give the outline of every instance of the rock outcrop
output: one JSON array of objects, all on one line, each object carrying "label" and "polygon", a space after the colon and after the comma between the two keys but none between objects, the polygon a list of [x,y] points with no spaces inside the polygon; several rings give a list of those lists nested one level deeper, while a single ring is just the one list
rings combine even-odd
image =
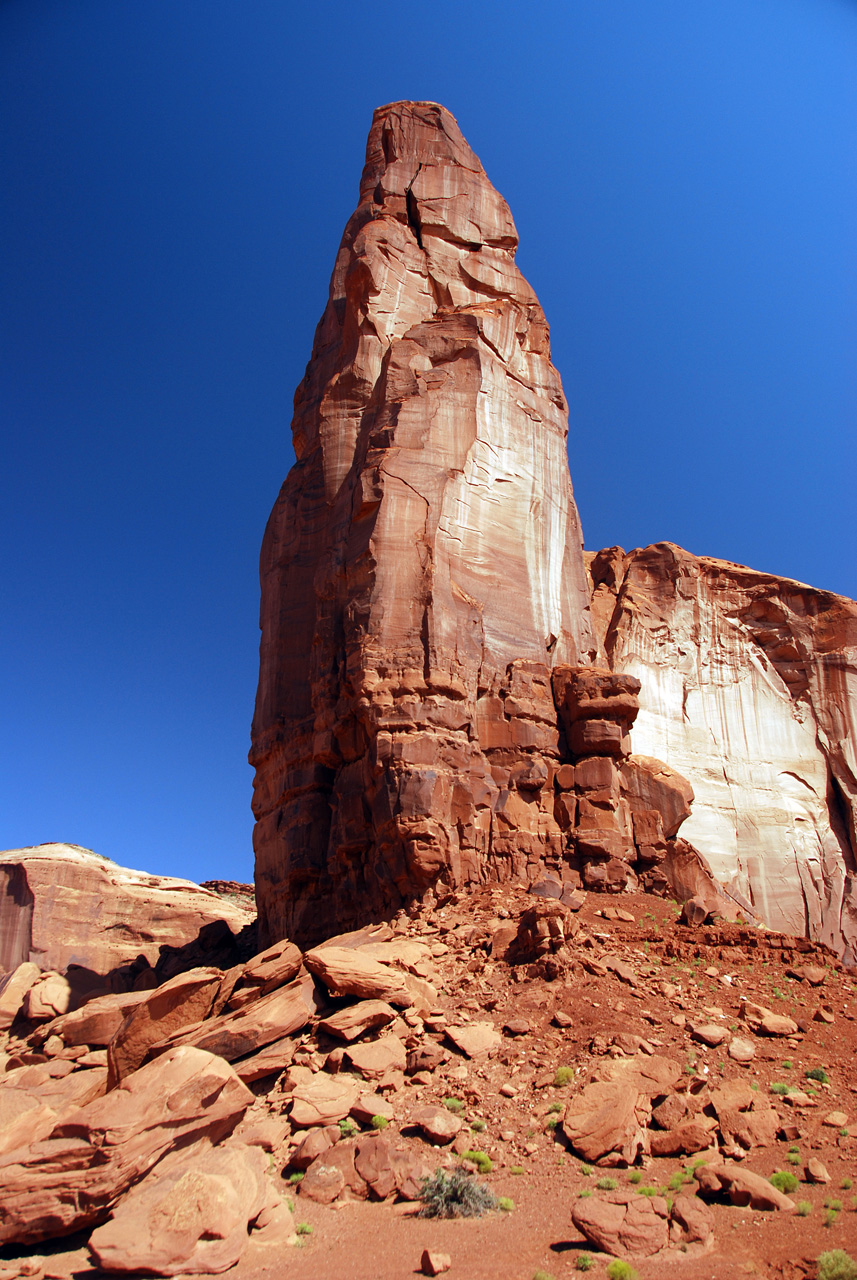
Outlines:
[{"label": "rock outcrop", "polygon": [[448,112],[437,104],[404,102],[379,108],[372,124],[357,209],[346,227],[306,375],[296,394],[293,432],[296,460],[270,517],[261,556],[261,668],[254,723],[256,889],[262,941],[287,936],[306,942],[395,909],[433,888],[523,876],[542,860],[558,864],[565,839],[553,801],[560,735],[551,682],[552,669],[589,663],[595,656],[579,524],[568,471],[566,402],[550,354],[545,314],[513,261],[518,239],[512,217]]},{"label": "rock outcrop", "polygon": [[857,937],[857,604],[842,597],[724,561],[694,556],[668,543],[626,553],[614,547],[590,557],[594,618],[611,668],[640,680],[640,711],[632,731],[633,751],[658,758],[692,781],[695,800],[682,834],[701,853],[722,885],[749,899],[768,927],[823,941],[854,963]]},{"label": "rock outcrop", "polygon": [[154,968],[165,951],[193,944],[203,930],[220,922],[235,935],[251,922],[253,914],[190,881],[151,875],[125,868],[84,848],[65,844],[46,844],[0,853],[0,977],[31,961],[43,969],[67,973],[72,966],[91,975],[102,977],[142,956]]}]

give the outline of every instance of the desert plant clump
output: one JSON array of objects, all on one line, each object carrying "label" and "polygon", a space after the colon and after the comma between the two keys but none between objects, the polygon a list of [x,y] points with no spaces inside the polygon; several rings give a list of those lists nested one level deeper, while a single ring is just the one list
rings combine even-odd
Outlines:
[{"label": "desert plant clump", "polygon": [[481,1174],[486,1174],[491,1172],[493,1168],[493,1163],[490,1157],[486,1154],[482,1152],[474,1150],[467,1150],[461,1154],[461,1159],[469,1161],[476,1165]]},{"label": "desert plant clump", "polygon": [[606,1273],[609,1280],[639,1280],[639,1275],[635,1268],[629,1263],[623,1260],[615,1259],[608,1265]]},{"label": "desert plant clump", "polygon": [[799,1153],[789,1152],[787,1155],[787,1160],[791,1165],[798,1166],[801,1162],[801,1157]]},{"label": "desert plant clump", "polygon": [[807,1079],[811,1079],[823,1084],[829,1083],[829,1078],[823,1067],[815,1067],[806,1071],[805,1075]]},{"label": "desert plant clump", "polygon": [[308,1223],[303,1222],[296,1224],[295,1229],[296,1234],[300,1236],[307,1236],[313,1234],[313,1227]]},{"label": "desert plant clump", "polygon": [[343,1138],[349,1138],[353,1136],[357,1133],[357,1125],[349,1116],[339,1121],[339,1125],[340,1133]]},{"label": "desert plant clump", "polygon": [[631,1170],[628,1174],[628,1181],[633,1184],[639,1184],[642,1180],[642,1172],[639,1170]]},{"label": "desert plant clump", "polygon": [[778,1190],[784,1194],[788,1195],[798,1187],[798,1180],[796,1176],[789,1171],[776,1171],[769,1179],[770,1183]]},{"label": "desert plant clump", "polygon": [[812,1210],[812,1206],[810,1202],[804,1200],[799,1202],[798,1203],[796,1209],[797,1215],[801,1217],[808,1217]]},{"label": "desert plant clump", "polygon": [[781,1082],[773,1082],[770,1086],[771,1093],[780,1096],[786,1095],[793,1091],[793,1087]]},{"label": "desert plant clump", "polygon": [[377,1114],[372,1116],[371,1121],[371,1126],[373,1130],[382,1130],[388,1127],[389,1122],[387,1118],[381,1115]]},{"label": "desert plant clump", "polygon": [[560,1066],[557,1069],[553,1082],[554,1087],[564,1087],[568,1085],[573,1081],[574,1075],[574,1069],[569,1066]]},{"label": "desert plant clump", "polygon": [[515,1202],[509,1197],[499,1197],[497,1203],[497,1207],[500,1211],[509,1213],[515,1211]]},{"label": "desert plant clump", "polygon": [[823,1252],[818,1259],[818,1280],[857,1280],[857,1263],[851,1255],[840,1249]]},{"label": "desert plant clump", "polygon": [[554,1278],[551,1274],[539,1269],[534,1273],[533,1280],[554,1280]]},{"label": "desert plant clump", "polygon": [[423,1180],[420,1198],[422,1205],[419,1216],[443,1218],[480,1217],[497,1208],[497,1199],[491,1189],[463,1170],[457,1169],[448,1174],[438,1168],[432,1176]]},{"label": "desert plant clump", "polygon": [[471,1131],[476,1132],[484,1132],[487,1126],[484,1120],[477,1118],[471,1122],[470,1127]]},{"label": "desert plant clump", "polygon": [[589,1271],[593,1265],[593,1260],[590,1254],[584,1252],[579,1255],[576,1261],[576,1269],[580,1271]]},{"label": "desert plant clump", "polygon": [[460,1113],[464,1108],[464,1102],[456,1097],[448,1097],[444,1099],[443,1105],[450,1111],[454,1113]]},{"label": "desert plant clump", "polygon": [[599,1190],[610,1191],[617,1189],[617,1181],[613,1177],[606,1176],[599,1179],[596,1185]]}]

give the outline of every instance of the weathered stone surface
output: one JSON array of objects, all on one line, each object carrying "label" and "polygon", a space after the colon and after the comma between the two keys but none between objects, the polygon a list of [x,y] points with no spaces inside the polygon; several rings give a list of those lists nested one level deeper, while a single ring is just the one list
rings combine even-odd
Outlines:
[{"label": "weathered stone surface", "polygon": [[398,1070],[404,1072],[407,1060],[407,1055],[403,1042],[395,1035],[387,1035],[373,1041],[366,1041],[350,1046],[346,1052],[347,1057],[356,1071],[368,1080],[381,1080],[389,1071]]},{"label": "weathered stone surface", "polygon": [[675,1244],[686,1244],[697,1243],[706,1247],[713,1244],[714,1234],[714,1219],[710,1208],[697,1196],[682,1192],[675,1198],[670,1215],[670,1241]]},{"label": "weathered stone surface", "polygon": [[149,1053],[155,1055],[177,1044],[193,1045],[232,1061],[242,1058],[300,1030],[308,1023],[315,1010],[315,994],[311,979],[298,979],[235,1012],[221,1015],[178,1030],[171,1036],[152,1046]]},{"label": "weathered stone surface", "polygon": [[777,1210],[794,1211],[795,1205],[791,1199],[780,1192],[761,1176],[741,1167],[724,1164],[707,1164],[695,1169],[695,1176],[702,1190],[715,1193],[725,1192],[733,1204],[760,1210]]},{"label": "weathered stone surface", "polygon": [[785,1037],[795,1035],[799,1029],[796,1022],[786,1015],[778,1014],[763,1006],[747,1001],[742,1008],[742,1015],[751,1029],[757,1034],[774,1037]]},{"label": "weathered stone surface", "polygon": [[251,914],[221,897],[188,881],[151,875],[121,867],[90,851],[62,843],[0,852],[0,970],[9,970],[30,959],[42,968],[64,972],[73,964],[102,976],[142,955],[154,966],[163,947],[181,947],[193,941],[204,926],[222,919],[236,934],[253,919]]},{"label": "weathered stone surface", "polygon": [[444,1107],[428,1105],[420,1108],[411,1115],[409,1123],[418,1127],[429,1141],[441,1145],[445,1145],[453,1140],[461,1130],[463,1126],[462,1120]]},{"label": "weathered stone surface", "polygon": [[367,915],[395,910],[440,880],[452,886],[524,873],[529,859],[559,858],[563,844],[549,775],[558,754],[558,730],[549,674],[556,663],[589,663],[595,655],[578,523],[568,472],[566,403],[549,352],[547,325],[534,294],[513,263],[517,237],[510,213],[447,111],[433,103],[394,103],[375,112],[357,209],[346,228],[307,374],[296,396],[293,435],[297,459],[271,516],[262,552],[261,667],[253,731],[258,895],[262,936],[312,942]]},{"label": "weathered stone surface", "polygon": [[446,1032],[447,1036],[458,1049],[468,1057],[475,1058],[488,1054],[502,1043],[502,1037],[491,1022],[484,1021],[449,1027]]},{"label": "weathered stone surface", "polygon": [[330,1017],[321,1021],[318,1029],[343,1040],[352,1041],[358,1038],[368,1031],[377,1029],[390,1023],[396,1016],[395,1010],[383,1000],[363,1000],[358,1003],[341,1010]]},{"label": "weathered stone surface", "polygon": [[59,973],[49,972],[42,975],[27,991],[22,1003],[22,1011],[25,1017],[32,1021],[49,1021],[68,1012],[72,1002],[72,989],[67,979]]},{"label": "weathered stone surface", "polygon": [[592,557],[593,611],[612,668],[638,676],[642,684],[640,713],[631,734],[633,751],[659,758],[692,782],[696,801],[682,834],[705,856],[718,882],[753,904],[769,927],[800,936],[805,932],[853,958],[857,929],[853,868],[857,845],[857,604],[844,598],[721,560],[694,556],[672,544],[662,543],[626,554],[618,547]]},{"label": "weathered stone surface", "polygon": [[52,1021],[45,1030],[60,1037],[67,1046],[89,1045],[94,1046],[108,1046],[131,1011],[140,1004],[146,1002],[149,992],[133,992],[109,994],[92,999],[81,1008]]},{"label": "weathered stone surface", "polygon": [[648,1099],[624,1081],[590,1083],[568,1103],[562,1122],[562,1128],[566,1138],[576,1154],[586,1161],[598,1161],[615,1154],[621,1163],[630,1165],[647,1144],[645,1131],[651,1115],[651,1106]]},{"label": "weathered stone surface", "polygon": [[137,1071],[114,1090],[61,1118],[48,1137],[0,1156],[0,1183],[3,1187],[3,1212],[0,1218],[0,1243],[26,1243],[66,1233],[96,1223],[121,1196],[178,1143],[188,1144],[206,1137],[215,1143],[231,1131],[254,1098],[223,1059],[183,1045]]},{"label": "weathered stone surface", "polygon": [[222,974],[219,969],[194,969],[186,974],[179,975],[145,996],[129,1013],[108,1046],[109,1087],[113,1087],[142,1064],[150,1048],[187,1024],[198,1022],[206,1017],[220,989]]},{"label": "weathered stone surface", "polygon": [[320,1071],[308,1081],[300,1084],[293,1090],[290,1117],[294,1127],[327,1126],[348,1116],[360,1093],[360,1083],[355,1076],[338,1075],[334,1076]]},{"label": "weathered stone surface", "polygon": [[661,1196],[643,1196],[631,1191],[614,1191],[602,1196],[576,1200],[572,1212],[572,1221],[589,1242],[602,1251],[621,1257],[648,1257],[657,1253],[667,1245],[669,1236],[667,1201]]},{"label": "weathered stone surface", "polygon": [[401,1008],[409,1008],[415,1003],[404,974],[388,966],[361,954],[360,950],[328,946],[309,951],[304,958],[307,969],[323,982],[332,995],[353,995],[363,999],[371,999],[389,1003]]},{"label": "weathered stone surface", "polygon": [[20,1010],[27,993],[40,977],[40,968],[29,960],[21,963],[10,973],[0,980],[0,1032],[8,1030]]},{"label": "weathered stone surface", "polygon": [[268,1159],[259,1148],[232,1143],[220,1148],[182,1152],[178,1160],[169,1158],[124,1197],[113,1213],[109,1222],[95,1230],[89,1243],[96,1262],[108,1273],[153,1273],[157,1275],[214,1274],[226,1271],[237,1263],[247,1244],[249,1226],[258,1216],[271,1194],[266,1178]]}]

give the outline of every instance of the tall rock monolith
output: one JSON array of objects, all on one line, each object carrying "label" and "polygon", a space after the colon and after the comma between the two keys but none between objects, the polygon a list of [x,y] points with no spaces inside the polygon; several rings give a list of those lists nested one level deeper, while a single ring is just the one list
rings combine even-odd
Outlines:
[{"label": "tall rock monolith", "polygon": [[514,263],[518,235],[508,206],[492,186],[449,112],[435,103],[399,102],[375,111],[356,210],[346,226],[306,374],[296,394],[292,429],[296,459],[270,517],[261,554],[261,667],[252,736],[257,897],[262,940],[288,935],[305,942],[395,910],[437,888],[529,875],[560,861],[565,837],[555,789],[562,733],[551,680],[556,668],[586,666],[596,657],[580,531],[567,462],[567,408],[559,377],[551,362],[547,322],[536,297]]}]

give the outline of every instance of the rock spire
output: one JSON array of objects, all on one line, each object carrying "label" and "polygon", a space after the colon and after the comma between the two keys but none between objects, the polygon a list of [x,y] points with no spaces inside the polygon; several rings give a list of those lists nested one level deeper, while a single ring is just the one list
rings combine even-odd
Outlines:
[{"label": "rock spire", "polygon": [[356,210],[346,226],[306,374],[296,394],[292,429],[296,458],[269,520],[261,557],[261,669],[252,735],[257,896],[263,937],[313,938],[403,905],[434,887],[508,878],[561,849],[552,788],[560,738],[550,674],[557,666],[588,664],[596,657],[579,523],[566,459],[567,410],[542,308],[514,262],[517,235],[512,216],[448,111],[429,102],[398,102],[375,111]]}]

